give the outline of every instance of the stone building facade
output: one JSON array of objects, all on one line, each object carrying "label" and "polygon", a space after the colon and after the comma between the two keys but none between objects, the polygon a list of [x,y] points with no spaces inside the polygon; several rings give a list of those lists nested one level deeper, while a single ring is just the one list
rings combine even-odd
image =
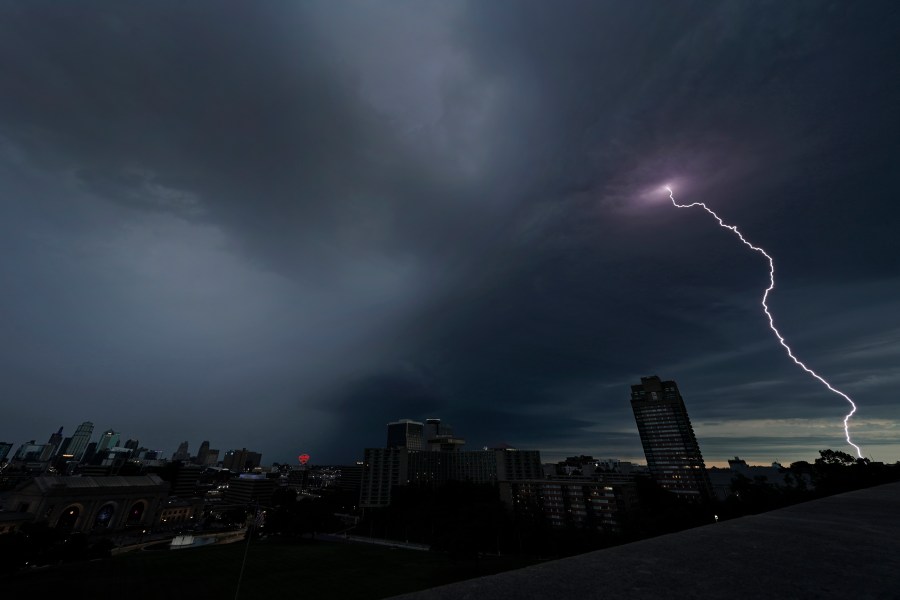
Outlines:
[{"label": "stone building facade", "polygon": [[169,484],[154,475],[137,476],[88,477],[84,476],[40,476],[25,482],[7,494],[2,503],[6,510],[33,514],[35,521],[45,521],[52,527],[67,531],[88,533],[106,530],[114,531],[132,527],[151,527],[168,494]]}]

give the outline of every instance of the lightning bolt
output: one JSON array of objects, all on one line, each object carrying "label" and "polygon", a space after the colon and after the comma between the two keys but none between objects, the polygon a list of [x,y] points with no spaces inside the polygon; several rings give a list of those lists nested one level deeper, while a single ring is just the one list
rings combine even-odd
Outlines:
[{"label": "lightning bolt", "polygon": [[844,431],[847,443],[855,449],[858,457],[863,458],[860,447],[852,442],[849,430],[849,421],[857,410],[857,406],[847,394],[835,388],[825,379],[797,358],[774,323],[774,318],[767,303],[769,295],[775,289],[775,273],[774,260],[763,248],[755,246],[746,239],[736,226],[726,224],[721,217],[704,203],[700,202],[694,202],[690,204],[679,204],[675,199],[672,189],[667,185],[665,187],[674,206],[678,208],[685,208],[700,207],[714,217],[720,226],[731,231],[739,238],[741,242],[752,250],[759,253],[766,258],[769,264],[769,276],[770,282],[762,297],[761,303],[764,312],[768,319],[770,328],[792,361],[806,372],[823,384],[828,390],[841,397],[850,404],[851,410],[843,419]]}]

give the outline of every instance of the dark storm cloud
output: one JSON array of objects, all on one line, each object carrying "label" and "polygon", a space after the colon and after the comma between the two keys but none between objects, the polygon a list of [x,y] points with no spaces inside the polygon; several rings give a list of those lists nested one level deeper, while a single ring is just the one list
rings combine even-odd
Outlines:
[{"label": "dark storm cloud", "polygon": [[[474,445],[500,441],[564,452],[640,456],[627,401],[629,384],[650,372],[677,379],[716,461],[741,451],[741,439],[762,436],[766,419],[841,418],[843,406],[790,364],[768,332],[758,304],[766,267],[705,215],[667,207],[657,188],[670,180],[686,200],[706,200],[776,257],[780,280],[772,305],[797,351],[859,396],[872,440],[896,414],[885,393],[896,380],[898,256],[891,174],[898,152],[897,12],[891,5],[696,3],[464,3],[142,4],[22,2],[0,7],[0,165],[2,171],[3,393],[15,407],[0,436],[27,437],[87,418],[162,445],[209,437],[215,446],[257,446],[273,460],[287,459],[299,446],[331,460],[351,460],[368,444],[380,444],[387,420],[443,416]],[[814,436],[799,422],[771,445],[799,457],[835,432]],[[21,404],[46,402],[41,419]]]}]

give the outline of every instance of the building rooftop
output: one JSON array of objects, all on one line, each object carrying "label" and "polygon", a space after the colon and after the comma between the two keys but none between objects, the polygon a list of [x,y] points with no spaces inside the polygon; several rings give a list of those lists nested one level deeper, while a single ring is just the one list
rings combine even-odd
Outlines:
[{"label": "building rooftop", "polygon": [[581,600],[606,598],[671,599],[698,598],[748,599],[752,598],[823,599],[897,598],[900,583],[900,482],[820,499],[755,516],[745,517],[478,579],[469,580],[397,597],[409,600],[520,600],[524,598],[577,598]]},{"label": "building rooftop", "polygon": [[137,476],[105,476],[101,477],[87,476],[42,476],[34,478],[33,483],[42,491],[65,488],[99,488],[122,487],[133,487],[156,486],[165,482],[157,476],[152,474]]}]

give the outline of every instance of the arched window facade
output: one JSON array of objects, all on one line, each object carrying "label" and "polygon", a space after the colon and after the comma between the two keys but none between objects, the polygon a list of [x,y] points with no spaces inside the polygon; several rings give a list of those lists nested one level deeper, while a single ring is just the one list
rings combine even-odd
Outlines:
[{"label": "arched window facade", "polygon": [[94,522],[94,528],[98,529],[110,527],[112,523],[112,520],[116,510],[116,505],[112,503],[104,504],[97,513]]},{"label": "arched window facade", "polygon": [[129,510],[127,517],[127,524],[138,524],[142,522],[143,516],[146,509],[146,503],[143,501],[138,501],[133,503]]},{"label": "arched window facade", "polygon": [[56,528],[66,531],[73,531],[77,523],[81,513],[81,507],[77,505],[72,505],[65,508],[57,521]]}]

